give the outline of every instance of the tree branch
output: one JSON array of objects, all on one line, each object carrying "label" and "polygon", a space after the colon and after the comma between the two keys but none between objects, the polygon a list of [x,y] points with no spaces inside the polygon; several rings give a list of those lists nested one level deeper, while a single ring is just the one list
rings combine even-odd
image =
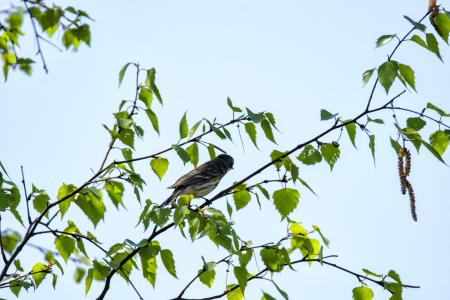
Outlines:
[{"label": "tree branch", "polygon": [[2,231],[1,226],[1,222],[2,218],[1,217],[1,212],[0,215],[0,241],[1,255],[4,262],[6,264],[8,260],[7,260],[4,247],[3,246]]},{"label": "tree branch", "polygon": [[[353,119],[346,122],[341,122],[339,125],[336,121],[333,126],[309,140],[296,146],[281,156],[267,163],[241,180],[219,192],[213,197],[205,202],[197,208],[197,212],[201,209],[211,205],[212,203],[225,196],[232,190],[255,176],[276,163],[307,145],[317,141],[324,136],[333,131],[351,123],[354,123],[365,115],[382,110],[387,109],[389,105],[406,92],[406,89],[392,98],[382,106],[368,111],[364,111]],[[134,257],[138,253],[141,248],[145,248],[154,238],[172,227],[176,224],[172,222],[158,230],[153,232],[147,240],[147,245],[135,249],[131,252],[120,262],[119,267],[123,266],[128,261]],[[106,278],[104,287],[101,293],[96,300],[103,300],[109,288],[111,280],[117,270],[112,270]]]},{"label": "tree branch", "polygon": [[[290,263],[292,265],[301,263],[306,262],[318,262],[324,265],[330,266],[338,269],[352,275],[357,276],[358,280],[362,279],[370,281],[384,288],[385,281],[381,280],[376,280],[369,277],[365,275],[359,274],[342,267],[336,264],[328,262],[323,260],[329,258],[336,257],[336,255],[325,256],[323,259],[309,259],[305,257],[301,259],[294,261]],[[240,287],[239,285],[235,285],[234,287],[227,290],[219,294],[213,296],[201,298],[184,298],[180,296],[171,300],[206,300],[219,299]],[[267,279],[261,275],[269,271],[267,267],[247,279],[247,283],[255,279]],[[410,285],[401,284],[402,287],[407,288],[420,288],[420,286]],[[288,264],[283,264],[283,266],[287,266]],[[389,292],[393,292],[389,290]]]},{"label": "tree branch", "polygon": [[29,224],[31,224],[32,223],[31,218],[29,206],[29,203],[31,195],[32,194],[28,195],[27,192],[25,179],[23,167],[22,165],[21,167],[22,181],[26,203],[27,215]]},{"label": "tree branch", "polygon": [[[397,44],[390,54],[388,56],[388,61],[390,61],[396,52],[399,47],[406,39],[416,28],[416,26],[413,26],[404,36],[403,38],[399,40]],[[377,77],[372,88],[367,104],[365,111],[369,111],[370,106],[377,86],[379,81]],[[432,12],[428,11],[417,23],[419,24]]]},{"label": "tree branch", "polygon": [[29,14],[33,30],[38,49],[37,54],[39,54],[40,55],[43,66],[44,71],[47,73],[48,73],[48,68],[41,48],[40,41],[40,36],[37,30],[37,28],[35,22],[34,16],[33,16],[26,0],[23,1],[23,2],[27,12]]}]

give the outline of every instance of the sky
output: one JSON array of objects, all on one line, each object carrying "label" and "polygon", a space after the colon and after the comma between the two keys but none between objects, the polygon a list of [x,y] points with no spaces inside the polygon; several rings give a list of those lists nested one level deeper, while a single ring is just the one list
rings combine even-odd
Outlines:
[{"label": "sky", "polygon": [[[276,136],[278,146],[259,138],[260,151],[245,138],[245,152],[239,142],[227,143],[210,138],[234,157],[236,166],[221,182],[218,191],[241,179],[268,161],[272,149],[287,150],[325,130],[331,124],[320,121],[319,112],[323,108],[347,118],[354,117],[365,108],[371,88],[362,86],[361,77],[364,70],[376,67],[385,60],[393,45],[375,50],[375,39],[384,34],[404,34],[410,27],[403,14],[418,20],[426,11],[426,2],[413,4],[409,1],[252,1],[133,1],[121,2],[81,0],[70,4],[87,11],[96,21],[91,24],[92,44],[90,48],[83,46],[77,51],[59,52],[49,45],[43,47],[50,73],[43,73],[38,56],[32,77],[12,72],[8,81],[0,84],[0,110],[2,118],[0,160],[17,183],[20,179],[20,166],[24,166],[27,181],[47,190],[54,200],[61,183],[81,184],[99,165],[110,139],[101,124],[113,124],[113,114],[122,99],[133,97],[134,79],[130,71],[119,90],[117,86],[118,72],[126,62],[134,61],[157,70],[157,84],[166,103],[156,109],[160,120],[161,136],[154,134],[145,118],[140,119],[147,136],[136,147],[138,155],[154,153],[178,141],[178,123],[185,111],[190,126],[203,117],[225,122],[232,117],[226,103],[227,96],[236,104],[257,111],[270,111],[275,115],[280,132]],[[386,125],[370,128],[376,136],[376,168],[372,160],[366,134],[357,132],[357,150],[352,146],[345,135],[341,138],[341,157],[331,173],[327,165],[300,168],[300,175],[317,191],[317,197],[299,185],[301,201],[291,218],[310,228],[316,223],[331,242],[324,255],[339,255],[331,261],[358,273],[363,267],[384,275],[391,269],[396,270],[406,284],[421,285],[420,289],[404,291],[404,299],[444,299],[450,297],[450,257],[445,254],[450,245],[448,187],[449,169],[425,151],[413,152],[411,181],[414,187],[417,201],[418,223],[411,220],[408,198],[400,193],[396,156],[389,143],[389,137],[396,134],[390,112],[373,115],[385,119]],[[165,247],[173,249],[179,279],[171,278],[160,265],[155,289],[135,270],[131,278],[145,299],[165,299],[176,296],[202,266],[201,256],[210,261],[221,259],[227,254],[203,239],[192,243],[182,237],[177,230],[172,230],[158,241]],[[450,69],[425,50],[409,42],[399,49],[396,59],[415,68],[418,93],[408,91],[396,103],[418,111],[429,101],[449,111],[450,92],[447,87]],[[351,299],[351,289],[360,285],[356,278],[332,268],[318,265],[298,265],[296,270],[274,275],[274,280],[294,299]],[[243,238],[261,244],[284,237],[286,229],[272,203],[263,200],[261,211],[254,199],[248,207],[232,215],[236,229]],[[118,211],[108,202],[106,219],[95,228],[96,235],[106,247],[129,238],[137,242],[149,234],[136,224],[142,208],[130,192],[125,199],[127,210]],[[147,161],[140,163],[139,168],[148,182],[144,197],[159,202],[168,196],[167,186],[191,168],[171,153],[169,170],[161,182],[153,175]],[[21,294],[21,299],[83,299],[85,286],[74,284],[72,277],[75,266],[70,262],[55,291],[51,287],[51,280],[46,280],[37,291]],[[225,271],[217,272],[215,285],[211,289],[195,283],[185,296],[196,298],[214,295],[225,289]],[[131,288],[117,275],[113,280],[107,299],[138,299]],[[277,298],[282,298],[269,282],[252,281],[246,289],[246,299],[260,299],[262,289]],[[75,220],[82,231],[94,230],[88,220],[74,206],[62,221],[55,222],[56,228],[63,229],[68,219]],[[38,251],[29,247],[19,256],[25,267],[43,259]],[[373,106],[381,105],[389,99],[380,87],[375,94]],[[390,293],[370,284],[374,291],[374,299],[388,299]],[[26,36],[22,50],[32,54],[36,48],[30,36]],[[277,178],[274,168],[270,168],[252,181]],[[94,282],[87,299],[95,299],[102,287],[102,283]],[[31,241],[47,248],[53,248],[51,236]],[[450,58],[449,49],[441,44],[441,52],[445,62]],[[3,227],[18,228],[12,219],[4,218]],[[324,143],[336,140],[339,131],[324,137]],[[393,95],[404,89],[397,82],[392,89]],[[0,297],[14,299],[13,294],[1,290]],[[424,135],[429,135],[436,126],[430,124]],[[208,160],[207,152],[201,152],[200,161]],[[225,201],[219,201],[216,208],[225,209]],[[88,249],[95,257],[103,257],[92,248]],[[399,113],[398,117],[403,123],[406,115]],[[238,142],[237,130],[233,127],[232,132]],[[0,1],[0,7],[7,5],[8,1]],[[450,160],[447,152],[443,159]]]}]

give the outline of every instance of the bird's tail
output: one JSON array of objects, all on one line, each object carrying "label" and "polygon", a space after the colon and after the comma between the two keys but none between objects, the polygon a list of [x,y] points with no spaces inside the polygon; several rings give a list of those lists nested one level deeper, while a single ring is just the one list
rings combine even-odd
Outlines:
[{"label": "bird's tail", "polygon": [[179,196],[181,195],[182,191],[181,189],[175,189],[171,195],[160,205],[161,208],[166,206],[168,205]]}]

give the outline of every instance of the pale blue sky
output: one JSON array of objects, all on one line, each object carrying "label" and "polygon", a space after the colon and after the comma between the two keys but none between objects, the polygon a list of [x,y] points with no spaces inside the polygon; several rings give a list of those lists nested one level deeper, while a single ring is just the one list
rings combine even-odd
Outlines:
[{"label": "pale blue sky", "polygon": [[[426,1],[412,5],[410,1],[267,1],[136,1],[119,2],[82,0],[70,4],[88,11],[96,21],[92,26],[92,48],[83,47],[76,53],[60,53],[45,44],[44,49],[50,73],[45,75],[38,60],[32,78],[13,72],[8,82],[0,85],[0,110],[2,117],[0,159],[16,182],[20,180],[20,165],[24,165],[27,180],[55,195],[62,182],[79,184],[91,175],[90,168],[97,168],[107,146],[108,136],[101,124],[111,124],[113,112],[122,98],[133,96],[133,79],[130,71],[121,88],[117,89],[118,70],[128,61],[138,61],[142,66],[157,68],[157,82],[166,104],[157,110],[160,119],[161,139],[153,133],[147,120],[142,119],[147,135],[137,146],[138,153],[149,154],[178,141],[178,122],[187,109],[189,125],[204,116],[227,122],[231,117],[225,101],[228,95],[238,105],[273,112],[283,133],[276,136],[279,146],[260,141],[261,152],[248,145],[244,154],[239,143],[234,145],[216,141],[235,157],[235,168],[225,178],[219,188],[224,188],[267,162],[272,149],[286,150],[319,133],[330,125],[319,121],[319,110],[324,108],[350,118],[363,110],[370,88],[362,88],[361,75],[363,71],[381,64],[391,46],[374,51],[375,39],[382,34],[405,33],[410,25],[402,18],[404,14],[416,19],[422,16],[426,8]],[[423,151],[419,157],[414,153],[411,180],[416,192],[419,223],[412,222],[407,197],[400,194],[395,155],[389,144],[389,134],[396,134],[389,112],[376,115],[385,119],[387,126],[375,126],[377,165],[374,169],[366,135],[358,131],[356,152],[345,135],[341,141],[341,157],[331,174],[327,165],[312,167],[301,166],[300,174],[319,193],[317,198],[300,186],[301,203],[291,217],[307,226],[318,224],[331,243],[325,254],[340,255],[334,262],[355,271],[366,268],[383,274],[394,268],[406,283],[421,285],[421,290],[405,290],[405,299],[450,299],[450,258],[445,254],[450,245],[449,226],[448,168]],[[146,299],[163,299],[176,296],[202,265],[200,254],[209,261],[221,259],[226,254],[203,239],[192,244],[173,230],[158,241],[165,247],[173,247],[179,280],[172,278],[160,267],[155,291],[136,270],[131,278]],[[450,111],[448,83],[450,70],[429,53],[415,45],[405,44],[398,52],[397,60],[409,64],[415,69],[418,93],[407,93],[397,102],[419,111],[428,100]],[[351,299],[351,289],[359,284],[355,278],[328,267],[298,265],[297,272],[287,271],[273,278],[295,299]],[[233,215],[239,234],[257,244],[279,239],[286,231],[271,203],[264,201],[262,211],[254,200],[247,208]],[[117,211],[109,202],[106,220],[98,225],[96,233],[106,247],[127,238],[137,241],[149,234],[135,227],[141,209],[131,193],[126,195],[127,210]],[[73,265],[69,264],[54,292],[49,279],[35,292],[21,294],[23,299],[83,299],[85,287],[75,285],[72,279]],[[149,181],[145,196],[160,202],[168,196],[165,187],[191,168],[170,153],[171,165],[161,184],[153,175],[147,162],[140,163],[140,169]],[[224,288],[225,273],[218,273],[212,290],[196,283],[186,296],[197,297],[215,295]],[[114,277],[108,299],[136,299],[135,294],[120,277]],[[246,299],[259,299],[262,288],[276,297],[281,298],[269,283],[252,281],[247,288]],[[74,219],[83,230],[93,230],[91,225],[75,206],[64,219]],[[28,248],[19,257],[27,267],[42,257],[38,251]],[[389,293],[372,285],[376,299],[388,299]],[[383,90],[378,89],[373,105],[388,101]],[[102,285],[94,283],[87,298],[91,299],[97,296]],[[52,248],[52,238],[32,240],[37,244]],[[272,178],[277,175],[271,168],[257,178]],[[36,49],[30,40],[22,48],[30,54]],[[441,51],[446,62],[450,59],[449,49],[442,46]],[[337,131],[322,140],[328,142],[339,136]],[[92,254],[101,258],[101,254],[90,248]],[[201,161],[207,160],[207,154],[202,152]],[[216,206],[225,209],[225,200]],[[396,84],[393,93],[403,88]],[[1,0],[0,8],[9,2]],[[13,222],[8,218],[3,227]]]}]

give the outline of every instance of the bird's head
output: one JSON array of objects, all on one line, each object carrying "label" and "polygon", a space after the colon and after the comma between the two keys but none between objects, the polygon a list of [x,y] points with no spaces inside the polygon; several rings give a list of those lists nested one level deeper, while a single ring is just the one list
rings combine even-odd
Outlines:
[{"label": "bird's head", "polygon": [[229,155],[225,154],[221,154],[217,156],[216,159],[220,161],[223,161],[226,166],[227,166],[228,170],[231,169],[233,169],[234,161],[234,159]]}]

